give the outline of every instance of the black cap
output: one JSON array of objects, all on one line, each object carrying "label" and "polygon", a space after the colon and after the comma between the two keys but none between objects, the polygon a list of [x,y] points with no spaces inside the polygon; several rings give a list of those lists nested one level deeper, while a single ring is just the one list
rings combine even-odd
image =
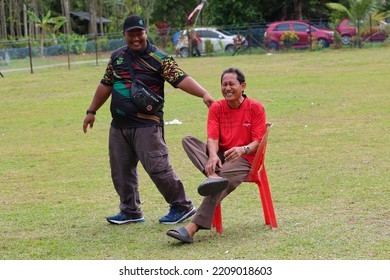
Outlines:
[{"label": "black cap", "polygon": [[123,27],[123,30],[124,32],[129,31],[135,29],[139,29],[146,30],[146,25],[144,21],[140,16],[136,15],[131,15],[133,16],[128,16],[125,20]]}]

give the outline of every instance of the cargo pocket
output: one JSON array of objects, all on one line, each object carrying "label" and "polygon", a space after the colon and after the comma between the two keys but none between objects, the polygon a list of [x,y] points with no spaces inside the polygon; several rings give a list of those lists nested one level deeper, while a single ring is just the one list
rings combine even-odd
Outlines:
[{"label": "cargo pocket", "polygon": [[166,170],[170,167],[168,160],[168,150],[169,149],[165,148],[164,149],[157,151],[152,151],[148,153],[149,155],[149,159],[147,165],[149,165],[145,167],[148,171],[150,173],[155,173],[153,174],[159,173]]}]

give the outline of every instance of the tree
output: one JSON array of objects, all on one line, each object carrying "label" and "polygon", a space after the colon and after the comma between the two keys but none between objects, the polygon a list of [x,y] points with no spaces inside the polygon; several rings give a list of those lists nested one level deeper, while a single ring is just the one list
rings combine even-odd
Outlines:
[{"label": "tree", "polygon": [[64,17],[66,18],[66,34],[69,35],[72,33],[71,25],[70,10],[70,5],[69,0],[61,0],[61,5]]},{"label": "tree", "polygon": [[138,5],[143,12],[143,16],[146,22],[146,23],[148,27],[150,23],[150,19],[155,7],[157,0],[135,0],[135,4]]},{"label": "tree", "polygon": [[44,41],[46,33],[47,32],[54,32],[58,30],[65,22],[66,24],[66,18],[62,16],[60,17],[51,17],[51,11],[49,10],[45,16],[41,19],[33,12],[31,11],[27,11],[28,16],[29,15],[30,19],[36,26],[40,28],[41,34],[40,39],[41,43],[41,55],[43,58],[44,54]]},{"label": "tree", "polygon": [[1,0],[0,3],[0,15],[1,33],[1,38],[7,39],[7,24],[5,11],[5,7],[4,0]]},{"label": "tree", "polygon": [[127,8],[131,5],[127,5],[124,0],[104,0],[104,4],[107,5],[109,13],[112,16],[108,17],[114,22],[114,27],[109,28],[113,31],[117,32],[121,30],[120,23],[121,25],[121,18],[123,18],[127,15],[129,14],[129,8]]},{"label": "tree", "polygon": [[300,20],[302,20],[302,0],[293,0],[294,5],[295,19]]},{"label": "tree", "polygon": [[241,26],[251,22],[260,22],[264,21],[263,13],[261,7],[262,7],[261,3],[257,0],[238,1],[234,0],[215,0],[206,2],[206,8],[204,8],[204,14],[207,20],[210,25],[220,25],[218,26],[234,25]]},{"label": "tree", "polygon": [[152,16],[153,22],[167,22],[170,27],[175,27],[179,29],[183,29],[185,27],[188,15],[192,12],[199,3],[199,0],[185,0],[187,1],[179,0],[172,0],[170,1],[157,1]]},{"label": "tree", "polygon": [[[11,0],[0,3],[3,5],[1,9],[5,9],[1,11],[3,17],[4,15],[5,17],[7,22],[6,23],[5,36],[7,36],[7,32],[11,37],[17,37],[22,36],[21,27],[20,23],[21,23],[22,6],[21,3],[18,2],[14,0]],[[6,9],[7,7],[8,5],[8,9]],[[8,26],[8,31],[7,29]]]},{"label": "tree", "polygon": [[89,31],[87,31],[91,34],[97,34],[97,11],[96,0],[85,0],[87,5],[90,16],[89,27]]},{"label": "tree", "polygon": [[348,8],[342,4],[338,3],[327,3],[326,6],[333,10],[338,12],[351,20],[355,23],[356,27],[356,37],[357,44],[359,48],[362,46],[361,41],[361,29],[362,23],[367,22],[367,18],[368,18],[370,13],[375,10],[376,0],[348,0],[349,8]]}]

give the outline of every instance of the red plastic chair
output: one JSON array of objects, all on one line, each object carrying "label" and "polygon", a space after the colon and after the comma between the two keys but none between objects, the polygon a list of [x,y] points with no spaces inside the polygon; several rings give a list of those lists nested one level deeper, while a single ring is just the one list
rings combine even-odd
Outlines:
[{"label": "red plastic chair", "polygon": [[[249,182],[256,183],[258,186],[264,214],[265,224],[269,225],[273,229],[277,229],[277,223],[273,205],[272,199],[265,167],[264,162],[265,155],[269,132],[272,125],[272,123],[266,123],[266,132],[260,144],[256,153],[254,161],[250,170],[247,177],[245,178],[244,182]],[[212,226],[216,228],[216,231],[221,235],[223,231],[222,225],[221,202],[216,207],[213,219]]]}]

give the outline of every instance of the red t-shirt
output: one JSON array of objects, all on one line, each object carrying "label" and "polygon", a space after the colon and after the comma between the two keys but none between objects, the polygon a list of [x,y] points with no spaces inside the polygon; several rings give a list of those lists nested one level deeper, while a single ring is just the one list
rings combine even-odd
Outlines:
[{"label": "red t-shirt", "polygon": [[[266,116],[265,111],[261,103],[246,97],[239,108],[230,108],[226,100],[220,100],[213,103],[209,108],[207,128],[208,138],[219,140],[219,148],[222,153],[233,147],[247,145],[256,140],[261,141],[266,131]],[[251,164],[254,160],[255,154],[243,155]]]}]

